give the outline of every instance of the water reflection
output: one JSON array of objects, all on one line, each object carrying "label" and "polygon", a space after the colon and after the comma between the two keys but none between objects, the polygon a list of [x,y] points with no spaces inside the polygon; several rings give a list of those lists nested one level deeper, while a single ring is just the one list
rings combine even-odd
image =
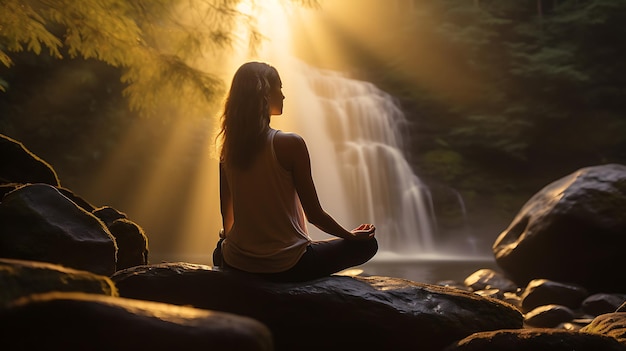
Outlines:
[{"label": "water reflection", "polygon": [[392,261],[394,260],[372,261],[358,268],[363,270],[364,275],[374,275],[401,278],[411,280],[416,282],[434,284],[444,280],[453,280],[462,283],[466,277],[480,269],[487,268],[499,271],[497,265],[493,259],[455,260],[418,260]]}]

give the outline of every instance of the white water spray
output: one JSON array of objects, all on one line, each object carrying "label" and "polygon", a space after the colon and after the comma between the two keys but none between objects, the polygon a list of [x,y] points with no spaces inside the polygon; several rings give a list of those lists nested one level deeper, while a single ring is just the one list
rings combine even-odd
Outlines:
[{"label": "white water spray", "polygon": [[[276,66],[281,75],[286,96],[284,117],[274,117],[271,124],[274,128],[297,132],[305,138],[311,155],[313,176],[322,205],[340,223],[350,229],[362,223],[372,223],[376,225],[379,244],[379,254],[389,253],[416,256],[436,253],[433,206],[428,189],[413,172],[404,155],[401,131],[408,126],[407,120],[391,96],[370,83],[349,78],[337,72],[316,69],[293,58],[290,52],[290,33],[287,21],[289,9],[268,0],[249,10],[270,39],[258,53],[259,60],[266,60]],[[310,235],[315,239],[321,239],[328,235],[309,225]]]},{"label": "white water spray", "polygon": [[303,134],[309,145],[314,176],[323,206],[344,225],[366,223],[375,223],[381,252],[391,252],[404,255],[408,254],[433,253],[436,249],[433,225],[434,221],[430,196],[428,189],[413,172],[402,151],[403,145],[401,131],[409,125],[406,118],[391,96],[370,83],[348,78],[336,72],[316,69],[301,63],[290,65],[296,71],[290,73],[292,82],[297,84],[297,89],[287,89],[297,94],[293,115],[300,127],[299,133]]}]

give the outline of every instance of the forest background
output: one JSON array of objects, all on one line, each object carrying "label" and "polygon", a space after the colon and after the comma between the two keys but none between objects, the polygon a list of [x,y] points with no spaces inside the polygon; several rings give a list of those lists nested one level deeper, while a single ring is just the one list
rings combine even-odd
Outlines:
[{"label": "forest background", "polygon": [[[406,131],[406,155],[416,174],[442,199],[434,205],[444,233],[468,226],[489,244],[505,228],[523,204],[543,186],[582,167],[608,163],[626,163],[626,26],[626,1],[604,0],[416,0],[377,1],[335,0],[336,8],[351,12],[352,23],[325,22],[336,60],[309,50],[304,42],[295,44],[301,59],[315,66],[346,72],[352,78],[371,82],[395,97],[411,123]],[[227,79],[214,70],[237,42],[232,26],[243,16],[236,1],[196,0],[198,15],[181,21],[178,10],[187,1],[156,1],[86,0],[32,1],[1,0],[0,25],[0,132],[20,141],[55,168],[63,184],[97,206],[110,205],[126,212],[146,178],[145,171],[162,162],[159,151],[181,123],[180,115],[191,121],[185,127],[198,132],[191,148],[158,169],[172,179],[170,186],[156,189],[171,217],[152,223],[138,222],[155,235],[172,235],[176,229],[171,218],[185,210],[179,206],[193,189],[182,179],[196,168],[198,155],[208,151],[203,141],[211,130]],[[127,158],[112,167],[124,177],[107,188],[93,187],[99,178],[110,176],[106,162],[124,146],[132,145]],[[252,19],[248,18],[251,49],[264,39]],[[463,214],[455,198],[444,200],[450,189],[461,195],[465,203]],[[312,6],[310,1],[291,1],[299,6]],[[357,32],[365,32],[367,40],[355,40]],[[132,131],[132,144],[125,138]]]}]

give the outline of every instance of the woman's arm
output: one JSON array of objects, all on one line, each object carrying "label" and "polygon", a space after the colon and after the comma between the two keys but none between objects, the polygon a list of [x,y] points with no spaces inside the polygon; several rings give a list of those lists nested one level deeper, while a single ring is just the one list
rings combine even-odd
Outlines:
[{"label": "woman's arm", "polygon": [[233,225],[234,221],[232,199],[229,184],[226,175],[223,163],[219,163],[220,172],[219,176],[220,182],[220,207],[222,218],[223,231],[224,235],[229,232]]},{"label": "woman's arm", "polygon": [[295,187],[301,202],[308,221],[323,231],[334,236],[346,239],[367,239],[374,236],[375,228],[372,224],[363,224],[351,231],[347,230],[334,220],[334,218],[325,211],[320,204],[315,185],[312,177],[310,157],[305,141],[297,134],[279,132],[276,135],[274,145],[277,157],[284,168],[292,172]]}]

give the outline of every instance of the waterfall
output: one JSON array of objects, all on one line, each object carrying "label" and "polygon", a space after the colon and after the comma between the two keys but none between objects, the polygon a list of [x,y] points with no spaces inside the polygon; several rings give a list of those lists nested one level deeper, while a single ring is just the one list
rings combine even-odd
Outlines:
[{"label": "waterfall", "polygon": [[[371,83],[349,78],[337,72],[317,69],[302,64],[298,66],[299,73],[292,83],[297,85],[298,116],[299,122],[304,124],[300,131],[308,141],[311,154],[314,177],[324,208],[330,200],[335,205],[340,205],[345,212],[337,218],[343,223],[372,223],[376,225],[380,251],[401,254],[412,254],[433,253],[436,249],[434,237],[434,218],[429,190],[413,172],[404,155],[402,133],[408,126],[407,119],[392,97]],[[333,181],[335,170],[337,179]],[[336,211],[328,211],[332,216]],[[326,198],[321,195],[328,194]]]}]

